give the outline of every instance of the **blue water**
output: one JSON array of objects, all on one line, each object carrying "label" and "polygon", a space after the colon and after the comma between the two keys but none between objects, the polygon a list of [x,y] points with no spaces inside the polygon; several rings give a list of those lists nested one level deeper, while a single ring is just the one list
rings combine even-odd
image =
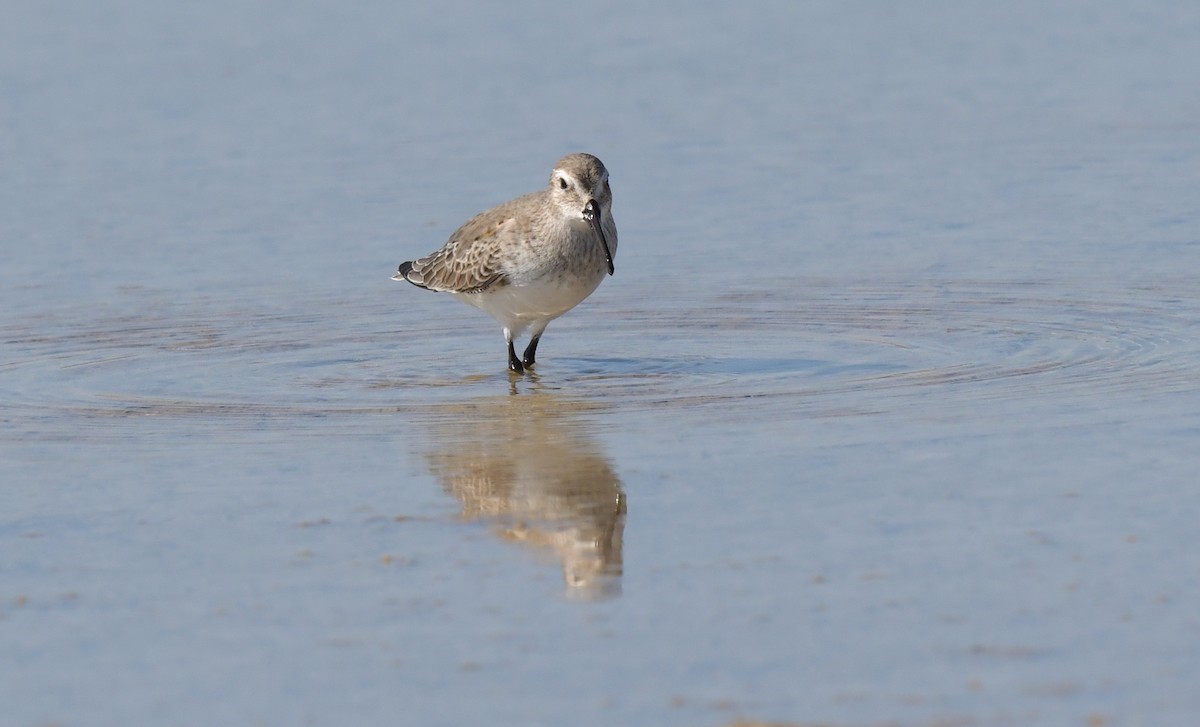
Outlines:
[{"label": "blue water", "polygon": [[[228,2],[189,6],[128,1],[17,3],[0,30],[0,725],[385,724],[729,725],[743,719],[799,725],[1193,725],[1200,719],[1196,472],[1200,466],[1200,9],[1188,3],[834,3],[536,5]],[[569,151],[592,151],[611,169],[621,246],[614,277],[545,334],[536,377],[510,378],[496,324],[463,304],[388,280],[397,263],[435,249],[470,214],[544,184],[554,161]]]}]

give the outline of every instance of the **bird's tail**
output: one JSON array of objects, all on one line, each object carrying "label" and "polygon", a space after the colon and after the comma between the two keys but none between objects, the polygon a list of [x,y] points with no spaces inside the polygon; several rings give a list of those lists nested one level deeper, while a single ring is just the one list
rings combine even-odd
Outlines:
[{"label": "bird's tail", "polygon": [[391,279],[395,281],[405,281],[412,282],[417,285],[421,285],[408,277],[413,268],[413,261],[407,261],[400,264],[397,273],[393,275]]}]

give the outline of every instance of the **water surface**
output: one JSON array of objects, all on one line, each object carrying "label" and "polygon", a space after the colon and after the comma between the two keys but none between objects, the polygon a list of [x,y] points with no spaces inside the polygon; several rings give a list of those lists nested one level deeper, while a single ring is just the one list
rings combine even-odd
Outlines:
[{"label": "water surface", "polygon": [[[189,10],[128,0],[104,10],[69,2],[20,6],[0,31],[0,235],[5,253],[0,282],[0,724],[730,724],[739,719],[854,725],[1192,725],[1199,714],[1196,609],[1200,381],[1198,12],[1188,4],[919,4],[890,9],[834,3],[648,8],[620,3],[586,14],[565,6],[211,4]],[[594,151],[611,169],[622,245],[615,273],[589,301],[547,329],[535,376],[510,378],[501,333],[474,309],[387,279],[398,262],[432,250],[470,213],[541,185],[561,154]]]}]

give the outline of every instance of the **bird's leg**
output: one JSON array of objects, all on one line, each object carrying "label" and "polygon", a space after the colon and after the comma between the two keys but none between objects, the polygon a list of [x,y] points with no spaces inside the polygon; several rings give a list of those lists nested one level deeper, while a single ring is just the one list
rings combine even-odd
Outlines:
[{"label": "bird's leg", "polygon": [[507,343],[509,361],[508,366],[509,370],[520,375],[524,373],[524,366],[521,361],[517,356],[514,347],[511,331],[505,327],[504,333]]},{"label": "bird's leg", "polygon": [[508,342],[509,370],[518,374],[524,374],[524,367],[521,360],[517,358],[514,348],[513,342],[511,340]]},{"label": "bird's leg", "polygon": [[523,363],[526,368],[534,367],[535,363],[535,356],[537,347],[540,339],[541,333],[539,332],[531,337],[530,341],[523,354]]},{"label": "bird's leg", "polygon": [[539,321],[534,324],[531,333],[530,340],[523,354],[523,363],[526,368],[532,368],[535,364],[535,359],[536,351],[541,337],[547,326],[550,321]]}]

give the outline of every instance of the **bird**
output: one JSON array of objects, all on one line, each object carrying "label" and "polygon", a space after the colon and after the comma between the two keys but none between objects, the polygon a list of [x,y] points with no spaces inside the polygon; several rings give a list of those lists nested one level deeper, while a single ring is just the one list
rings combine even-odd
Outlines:
[{"label": "bird", "polygon": [[[538,344],[548,324],[576,306],[594,292],[607,275],[613,275],[617,240],[608,170],[598,157],[585,153],[572,153],[561,158],[555,165],[545,188],[519,197],[475,215],[456,230],[439,250],[415,260],[402,262],[392,280],[408,282],[422,289],[446,293],[487,313],[501,325],[507,346],[509,372],[522,374],[535,366]],[[528,329],[530,340],[521,357],[517,356],[513,341]]]}]

